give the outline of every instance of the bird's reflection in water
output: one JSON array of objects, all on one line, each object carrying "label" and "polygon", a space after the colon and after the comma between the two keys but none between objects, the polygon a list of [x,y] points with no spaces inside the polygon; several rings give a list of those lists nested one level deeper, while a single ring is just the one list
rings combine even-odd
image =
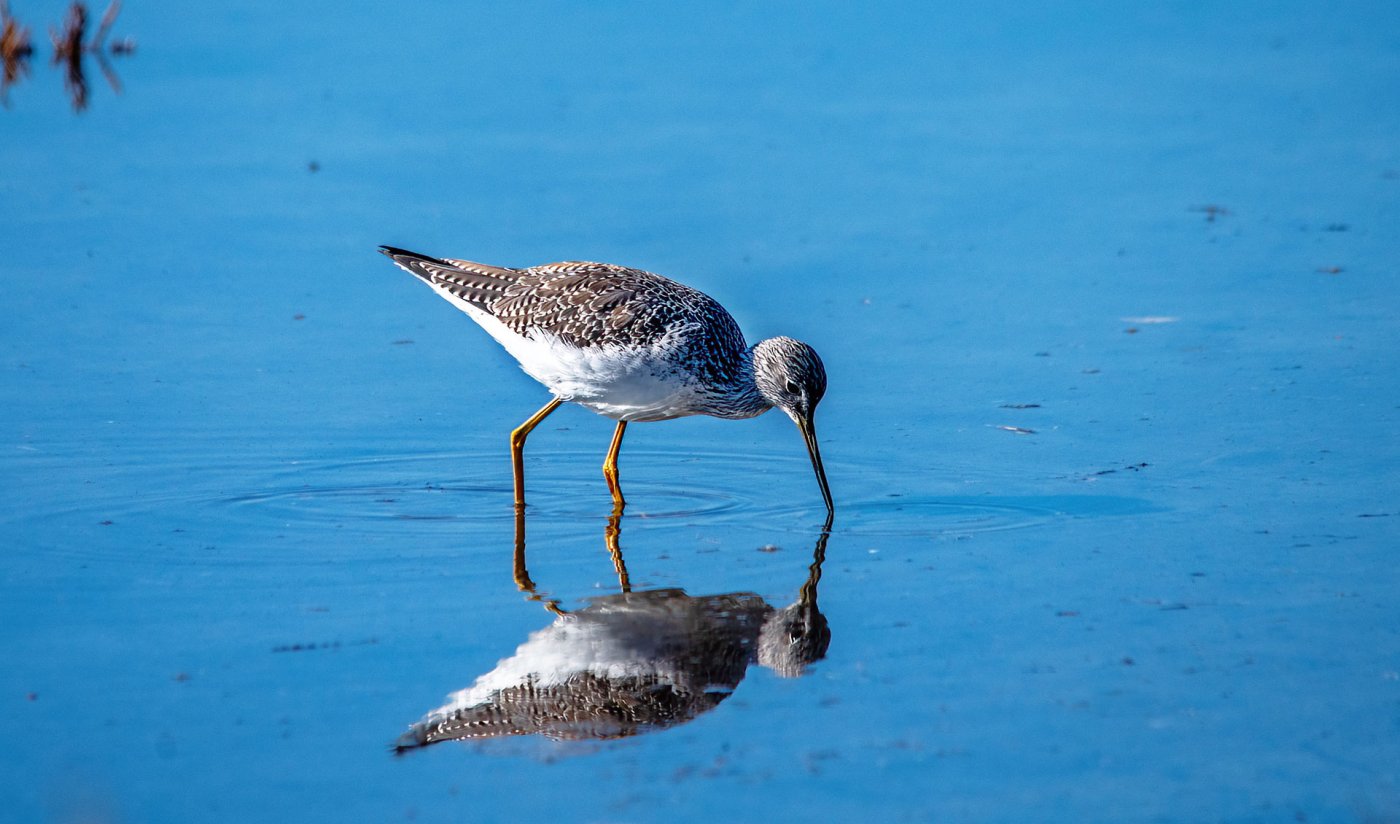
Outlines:
[{"label": "bird's reflection in water", "polygon": [[398,753],[442,741],[536,734],[560,740],[615,739],[663,729],[686,722],[718,705],[734,690],[754,661],[783,676],[796,676],[825,655],[830,639],[829,626],[817,607],[817,589],[831,521],[819,533],[808,575],[794,604],[777,609],[752,592],[692,597],[679,588],[632,592],[618,543],[619,518],[611,517],[604,533],[623,592],[593,599],[578,611],[564,611],[557,602],[537,595],[525,567],[524,517],[516,521],[515,578],[518,586],[556,616],[552,624],[535,632],[508,658],[412,726],[394,745]]}]

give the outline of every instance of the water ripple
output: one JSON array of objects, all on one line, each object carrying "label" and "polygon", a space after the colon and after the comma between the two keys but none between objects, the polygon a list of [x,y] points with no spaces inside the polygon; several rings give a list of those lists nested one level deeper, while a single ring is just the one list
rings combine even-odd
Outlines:
[{"label": "water ripple", "polygon": [[[423,452],[291,460],[269,454],[200,460],[194,455],[166,455],[167,466],[134,466],[66,501],[39,502],[24,519],[96,524],[138,522],[228,542],[268,544],[267,558],[277,557],[276,545],[333,530],[380,545],[457,545],[488,530],[506,535],[513,512],[509,459],[502,452]],[[1004,478],[959,469],[953,481],[941,470],[897,475],[883,465],[836,460],[827,465],[837,485],[837,531],[851,535],[934,538],[1038,527],[1062,518],[1122,515],[1152,509],[1143,501],[1105,496],[994,494],[1010,486]],[[634,449],[625,455],[622,480],[629,499],[628,521],[716,527],[759,524],[768,530],[803,532],[820,523],[824,511],[805,455],[774,447],[773,451],[669,450]],[[527,455],[527,490],[532,516],[550,523],[596,522],[612,508],[594,451],[536,450]],[[134,485],[121,474],[149,476],[149,482]],[[987,489],[989,494],[969,495],[967,489]],[[146,488],[141,495],[130,494],[133,486]]]}]

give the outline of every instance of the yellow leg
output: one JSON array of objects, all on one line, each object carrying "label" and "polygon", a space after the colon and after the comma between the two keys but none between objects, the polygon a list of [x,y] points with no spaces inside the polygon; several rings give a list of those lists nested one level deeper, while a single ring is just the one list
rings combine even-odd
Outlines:
[{"label": "yellow leg", "polygon": [[615,506],[615,512],[619,512],[626,505],[620,487],[617,460],[627,422],[619,421],[602,468]]},{"label": "yellow leg", "polygon": [[620,546],[620,531],[621,507],[617,506],[609,518],[605,530],[605,544],[611,556],[622,592],[627,593],[631,592],[630,578],[625,565]]},{"label": "yellow leg", "polygon": [[515,505],[522,508],[525,504],[524,495],[523,448],[528,434],[546,417],[559,406],[562,401],[556,397],[513,431],[510,436],[514,482]]}]

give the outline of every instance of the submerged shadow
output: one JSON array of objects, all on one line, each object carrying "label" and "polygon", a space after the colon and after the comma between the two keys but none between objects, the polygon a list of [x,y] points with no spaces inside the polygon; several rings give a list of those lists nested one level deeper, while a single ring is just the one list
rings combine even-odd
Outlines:
[{"label": "submerged shadow", "polygon": [[812,562],[794,603],[779,609],[749,591],[694,597],[677,588],[632,592],[619,544],[620,516],[612,515],[603,534],[623,591],[594,599],[577,611],[564,610],[557,601],[538,594],[525,563],[524,513],[517,514],[514,571],[517,587],[555,616],[553,623],[533,633],[513,654],[410,727],[393,746],[397,753],[445,741],[535,735],[561,740],[599,740],[623,738],[683,724],[714,708],[732,693],[754,662],[786,677],[800,676],[808,665],[824,657],[831,639],[827,621],[817,607],[817,589],[831,524],[829,518],[817,537]]}]

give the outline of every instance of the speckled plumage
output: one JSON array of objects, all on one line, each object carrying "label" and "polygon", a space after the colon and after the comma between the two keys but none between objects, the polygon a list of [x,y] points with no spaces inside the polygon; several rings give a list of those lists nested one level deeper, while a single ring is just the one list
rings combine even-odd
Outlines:
[{"label": "speckled plumage", "polygon": [[526,435],[562,401],[571,401],[619,422],[603,469],[616,505],[624,504],[617,481],[616,455],[628,422],[657,421],[698,414],[732,419],[753,417],[777,406],[800,426],[829,511],[832,504],[817,446],[813,414],[826,389],[826,375],[821,360],[809,345],[786,337],[770,338],[748,348],[736,322],[718,302],[697,290],[651,272],[611,264],[573,261],[514,269],[455,259],[436,258],[393,247],[381,247],[381,251],[478,323],[516,359],[522,369],[548,388],[556,398],[511,434],[517,505],[524,505],[522,450]]},{"label": "speckled plumage", "polygon": [[680,337],[675,359],[697,373],[706,384],[731,384],[740,377],[746,345],[743,334],[731,315],[715,300],[697,290],[651,272],[605,263],[578,261],[552,263],[521,269],[511,269],[452,259],[436,259],[403,250],[385,248],[396,264],[438,289],[447,292],[495,317],[520,336],[546,331],[568,345],[580,348],[613,346],[644,347],[671,335]]},{"label": "speckled plumage", "polygon": [[756,654],[758,637],[774,609],[750,592],[692,598],[680,590],[667,589],[602,596],[578,612],[558,615],[552,625],[532,633],[529,640],[471,687],[453,694],[448,703],[412,726],[397,744],[400,749],[445,740],[537,734],[556,739],[617,738],[682,723],[716,706],[738,685]]},{"label": "speckled plumage", "polygon": [[677,589],[628,592],[596,598],[580,612],[559,614],[551,625],[537,631],[508,658],[412,726],[394,745],[399,752],[445,741],[537,734],[559,740],[622,738],[682,724],[714,708],[736,688],[753,662],[768,667],[784,677],[796,676],[825,655],[831,635],[815,598],[828,533],[822,532],[808,578],[794,604],[779,610],[751,592],[692,597]]},{"label": "speckled plumage", "polygon": [[535,734],[559,740],[614,739],[680,724],[716,706],[729,695],[729,691],[687,692],[654,676],[623,678],[605,678],[589,672],[576,673],[563,683],[543,687],[531,681],[500,690],[489,703],[452,710],[443,716],[415,726],[395,744],[400,751],[444,741],[480,739]]}]

